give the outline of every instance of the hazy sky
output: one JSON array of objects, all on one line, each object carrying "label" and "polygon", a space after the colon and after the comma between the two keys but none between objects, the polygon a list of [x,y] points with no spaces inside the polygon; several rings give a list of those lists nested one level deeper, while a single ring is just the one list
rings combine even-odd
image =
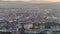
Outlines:
[{"label": "hazy sky", "polygon": [[28,2],[39,3],[45,3],[56,2],[60,2],[60,0],[1,0],[4,1],[21,1]]}]

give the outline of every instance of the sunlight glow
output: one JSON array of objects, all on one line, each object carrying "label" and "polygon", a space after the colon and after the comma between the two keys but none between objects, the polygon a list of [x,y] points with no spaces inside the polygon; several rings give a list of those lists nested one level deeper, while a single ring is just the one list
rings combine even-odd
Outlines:
[{"label": "sunlight glow", "polygon": [[60,0],[0,0],[3,1],[19,1],[28,2],[32,3],[30,2],[37,3],[45,3],[56,2],[60,2]]}]

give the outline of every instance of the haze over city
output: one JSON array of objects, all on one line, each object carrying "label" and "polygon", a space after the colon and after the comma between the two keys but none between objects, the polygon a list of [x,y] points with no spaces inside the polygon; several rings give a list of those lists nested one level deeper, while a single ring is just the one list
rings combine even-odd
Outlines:
[{"label": "haze over city", "polygon": [[0,0],[1,1],[20,1],[32,3],[51,3],[56,2],[60,2],[60,0]]}]

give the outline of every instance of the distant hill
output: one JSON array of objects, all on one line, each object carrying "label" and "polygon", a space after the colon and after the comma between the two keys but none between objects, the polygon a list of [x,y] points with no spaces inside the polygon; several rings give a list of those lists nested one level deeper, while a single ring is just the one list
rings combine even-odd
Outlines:
[{"label": "distant hill", "polygon": [[38,7],[43,8],[48,8],[51,7],[49,8],[53,7],[51,8],[60,7],[60,3],[59,2],[57,3],[33,3],[21,2],[0,2],[0,8],[18,8],[23,7],[27,7],[32,8],[30,7],[36,8],[34,7],[40,8]]}]

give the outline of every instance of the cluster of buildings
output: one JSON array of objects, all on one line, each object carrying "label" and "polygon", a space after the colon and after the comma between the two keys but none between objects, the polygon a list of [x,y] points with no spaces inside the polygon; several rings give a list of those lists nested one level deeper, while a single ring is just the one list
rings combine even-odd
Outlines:
[{"label": "cluster of buildings", "polygon": [[[46,11],[46,13],[43,13],[41,12],[41,13],[39,11],[37,12],[37,9],[34,9],[33,10],[31,9],[31,12],[30,11],[28,11],[29,9],[27,9],[28,12],[18,12],[22,10],[23,11],[26,10],[25,8],[24,10],[21,9],[21,10],[19,10],[16,8],[16,10],[15,9],[9,9],[8,11],[7,9],[4,9],[0,11],[3,11],[2,13],[7,14],[3,16],[3,18],[0,18],[0,32],[11,32],[9,34],[24,34],[25,33],[25,34],[59,34],[60,33],[60,22],[58,17],[56,17],[53,15],[48,11],[47,10],[43,10]],[[7,11],[5,12],[5,13],[4,12],[3,10]],[[41,9],[42,10],[42,9]],[[8,12],[9,11],[9,12]],[[15,11],[15,12],[14,12]],[[6,12],[7,12],[7,13]],[[7,34],[7,33],[6,34]]]}]

